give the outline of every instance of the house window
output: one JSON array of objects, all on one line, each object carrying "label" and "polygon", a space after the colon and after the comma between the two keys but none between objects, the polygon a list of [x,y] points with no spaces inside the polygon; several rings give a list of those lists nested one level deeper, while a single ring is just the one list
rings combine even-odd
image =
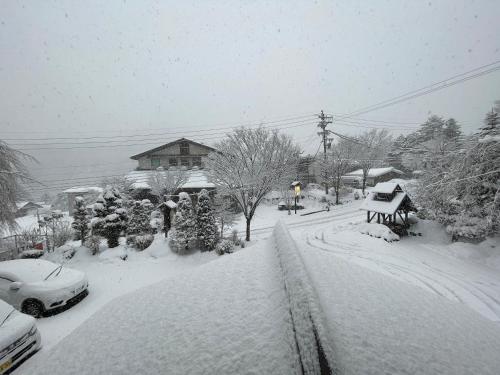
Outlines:
[{"label": "house window", "polygon": [[184,166],[189,168],[190,165],[189,160],[188,158],[181,158],[181,166]]},{"label": "house window", "polygon": [[201,167],[201,157],[193,157],[192,160],[192,165],[195,166]]},{"label": "house window", "polygon": [[160,167],[160,157],[152,157],[151,160],[151,169],[158,169],[156,168]]},{"label": "house window", "polygon": [[169,158],[169,166],[176,166],[178,165],[178,161],[177,158]]},{"label": "house window", "polygon": [[180,154],[183,155],[189,155],[189,143],[187,142],[181,142],[180,145]]}]

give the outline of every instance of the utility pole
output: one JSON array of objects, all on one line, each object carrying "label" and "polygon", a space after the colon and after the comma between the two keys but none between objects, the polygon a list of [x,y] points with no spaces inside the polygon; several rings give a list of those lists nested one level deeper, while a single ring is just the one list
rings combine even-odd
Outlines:
[{"label": "utility pole", "polygon": [[333,116],[329,116],[324,114],[322,109],[318,117],[320,121],[317,126],[323,130],[317,134],[322,137],[323,148],[324,150],[324,163],[325,163],[324,167],[325,171],[324,172],[325,194],[328,194],[328,182],[326,169],[327,155],[327,148],[331,148],[331,143],[333,139],[327,136],[329,132],[326,128],[329,123],[330,125],[333,121]]}]

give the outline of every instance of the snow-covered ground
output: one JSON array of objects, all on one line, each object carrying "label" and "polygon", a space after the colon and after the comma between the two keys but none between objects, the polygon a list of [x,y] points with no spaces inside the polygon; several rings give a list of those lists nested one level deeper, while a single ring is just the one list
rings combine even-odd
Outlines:
[{"label": "snow-covered ground", "polygon": [[[252,222],[252,244],[234,254],[218,257],[212,253],[198,253],[182,256],[171,253],[164,239],[158,235],[152,246],[143,252],[126,251],[124,247],[108,250],[97,256],[92,256],[83,248],[66,265],[85,271],[90,279],[90,295],[79,304],[64,312],[38,321],[44,343],[42,351],[17,370],[15,374],[124,373],[155,373],[161,364],[172,373],[241,373],[293,373],[296,369],[296,352],[291,334],[289,311],[283,290],[283,274],[270,241],[276,221],[283,220],[298,247],[317,299],[324,313],[336,360],[335,366],[345,373],[495,373],[500,364],[496,348],[500,347],[500,245],[498,239],[491,239],[479,244],[452,243],[437,223],[421,221],[410,230],[423,235],[404,237],[392,243],[360,232],[375,233],[377,228],[366,230],[365,213],[359,210],[361,202],[353,200],[340,206],[332,206],[329,212],[302,214],[324,209],[325,204],[316,199],[306,199],[303,203],[306,208],[290,215],[273,204],[259,206]],[[244,238],[244,221],[241,217],[234,226]],[[47,257],[60,261],[54,253]],[[119,257],[127,253],[126,262]]]},{"label": "snow-covered ground", "polygon": [[[289,309],[277,256],[270,243],[263,241],[258,245],[184,272],[114,300],[76,329],[51,350],[40,353],[22,367],[22,374],[50,375],[91,374],[219,374],[299,374],[300,370],[294,342]],[[146,275],[122,268],[121,273],[125,283],[133,283]],[[102,278],[107,279],[107,275],[103,273]]]},{"label": "snow-covered ground", "polygon": [[[492,321],[500,322],[500,274],[493,267],[496,263],[486,264],[488,257],[479,254],[485,254],[495,261],[499,258],[491,256],[491,250],[496,249],[497,255],[500,250],[499,240],[490,239],[479,245],[451,243],[440,227],[433,222],[420,222],[412,230],[423,235],[404,237],[401,241],[388,243],[382,239],[360,234],[360,230],[367,224],[349,223],[338,224],[336,220],[312,231],[305,230],[295,234],[295,238],[306,248],[312,248],[319,252],[327,253],[364,267],[424,289],[432,293],[463,304],[475,310]],[[463,255],[466,248],[468,254],[475,253],[476,259],[472,257],[462,259],[453,255]]]},{"label": "snow-covered ground", "polygon": [[[44,347],[42,351],[47,351],[107,303],[115,298],[164,279],[175,276],[183,272],[188,272],[200,265],[218,258],[215,254],[206,252],[197,252],[187,256],[179,256],[170,251],[167,243],[161,235],[157,235],[152,245],[143,252],[138,252],[132,249],[128,252],[123,245],[117,248],[106,250],[96,256],[92,256],[87,248],[78,248],[74,258],[67,260],[63,260],[60,253],[50,253],[43,257],[49,260],[63,263],[68,267],[80,270],[87,274],[89,281],[89,295],[79,303],[66,311],[47,317],[38,320],[37,324],[41,332]],[[123,253],[127,255],[125,262],[120,257]],[[80,242],[75,242],[70,244],[77,247]]]}]

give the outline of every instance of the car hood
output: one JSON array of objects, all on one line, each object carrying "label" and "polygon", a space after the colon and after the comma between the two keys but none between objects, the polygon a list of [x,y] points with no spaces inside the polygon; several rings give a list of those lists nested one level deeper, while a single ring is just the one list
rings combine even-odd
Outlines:
[{"label": "car hood", "polygon": [[22,313],[15,311],[3,324],[0,328],[0,351],[20,338],[25,334],[27,334],[30,330],[35,324],[35,319],[32,317]]},{"label": "car hood", "polygon": [[49,279],[28,284],[31,286],[36,287],[40,287],[51,290],[56,290],[71,287],[81,282],[86,281],[86,276],[83,272],[76,270],[63,267],[60,273],[56,276],[55,274],[49,277]]}]

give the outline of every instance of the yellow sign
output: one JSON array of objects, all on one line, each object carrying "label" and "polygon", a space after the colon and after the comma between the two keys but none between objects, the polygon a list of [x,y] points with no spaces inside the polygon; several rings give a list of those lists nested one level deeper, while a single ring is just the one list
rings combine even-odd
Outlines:
[{"label": "yellow sign", "polygon": [[300,195],[301,189],[299,185],[296,185],[295,188],[295,195],[298,196]]}]

